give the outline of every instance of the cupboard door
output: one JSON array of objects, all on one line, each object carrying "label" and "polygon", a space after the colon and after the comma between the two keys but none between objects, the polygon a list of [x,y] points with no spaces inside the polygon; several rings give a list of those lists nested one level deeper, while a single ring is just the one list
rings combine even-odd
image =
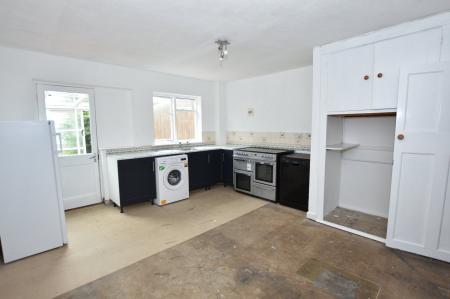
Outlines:
[{"label": "cupboard door", "polygon": [[147,158],[141,158],[125,160],[118,160],[118,169],[120,201],[120,206],[123,207],[131,204],[148,201],[151,202],[156,196],[156,183],[154,165],[154,158],[151,157]]},{"label": "cupboard door", "polygon": [[428,66],[418,66],[401,74],[396,131],[397,138],[395,142],[394,158],[389,215],[387,241],[388,246],[450,262],[450,100],[450,63],[439,63]]},{"label": "cupboard door", "polygon": [[335,53],[329,55],[328,59],[327,74],[327,99],[328,111],[339,111],[360,110],[371,109],[371,104],[372,84],[373,78],[371,77],[373,64],[373,45],[368,45],[350,49]]},{"label": "cupboard door", "polygon": [[189,172],[189,189],[192,190],[200,188],[207,186],[208,175],[207,172],[209,166],[208,159],[208,152],[193,152],[188,154]]},{"label": "cupboard door", "polygon": [[208,162],[207,181],[207,185],[210,186],[214,185],[221,181],[221,174],[222,170],[221,166],[222,162],[221,155],[221,150],[212,150],[214,151],[209,151],[207,152],[208,156]]},{"label": "cupboard door", "polygon": [[223,174],[223,181],[224,185],[227,185],[232,186],[233,184],[233,151],[231,150],[224,150],[223,153],[223,164],[222,168]]},{"label": "cupboard door", "polygon": [[436,28],[384,41],[374,44],[374,63],[373,84],[373,105],[372,109],[378,109],[395,108],[397,105],[399,74],[402,67],[411,65],[438,62],[440,58],[442,28]]}]

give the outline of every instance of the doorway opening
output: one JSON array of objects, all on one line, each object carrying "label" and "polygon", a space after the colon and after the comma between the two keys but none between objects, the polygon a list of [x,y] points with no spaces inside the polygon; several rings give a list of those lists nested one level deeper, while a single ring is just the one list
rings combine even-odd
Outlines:
[{"label": "doorway opening", "polygon": [[101,202],[101,198],[96,129],[94,95],[93,89],[49,84],[37,84],[39,115],[40,119],[53,121],[55,128],[55,135],[58,153],[58,161],[61,173],[61,180],[64,206],[65,210],[76,208]]}]

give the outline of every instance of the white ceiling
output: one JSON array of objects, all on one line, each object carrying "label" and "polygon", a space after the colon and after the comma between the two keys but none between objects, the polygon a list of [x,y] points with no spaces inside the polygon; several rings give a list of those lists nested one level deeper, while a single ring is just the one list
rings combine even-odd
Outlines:
[{"label": "white ceiling", "polygon": [[[362,33],[436,13],[450,10],[450,0],[252,0],[73,0],[0,0],[0,45],[36,50],[48,53],[85,59],[212,80],[231,80],[289,69],[311,64],[313,47]],[[231,42],[229,58],[220,66],[215,42],[216,38],[227,38]]]}]

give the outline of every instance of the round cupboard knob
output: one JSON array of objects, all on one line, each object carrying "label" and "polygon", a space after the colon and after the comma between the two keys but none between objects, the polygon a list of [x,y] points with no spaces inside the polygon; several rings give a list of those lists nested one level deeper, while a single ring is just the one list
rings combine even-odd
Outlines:
[{"label": "round cupboard knob", "polygon": [[367,76],[366,74],[363,78],[364,80],[368,80],[369,78],[368,74]]},{"label": "round cupboard knob", "polygon": [[378,73],[377,76],[378,78],[382,78],[383,76],[383,74],[382,73]]},{"label": "round cupboard knob", "polygon": [[398,134],[397,137],[398,140],[403,140],[405,138],[404,134]]}]

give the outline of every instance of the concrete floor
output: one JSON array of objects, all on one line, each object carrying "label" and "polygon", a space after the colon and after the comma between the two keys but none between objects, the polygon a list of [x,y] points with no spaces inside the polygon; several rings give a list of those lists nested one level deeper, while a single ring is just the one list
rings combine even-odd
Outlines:
[{"label": "concrete floor", "polygon": [[120,214],[118,209],[103,204],[70,211],[66,213],[69,245],[5,265],[0,263],[0,298],[50,298],[78,287],[189,239],[267,204],[267,202],[236,192],[231,188],[217,186],[208,191],[201,190],[193,192],[190,199],[163,207],[154,206],[143,204],[127,207],[124,215]]},{"label": "concrete floor", "polygon": [[387,230],[387,225],[388,219],[381,217],[368,214],[338,207],[329,213],[324,219],[324,220],[350,228],[374,235],[382,238],[386,238]]},{"label": "concrete floor", "polygon": [[450,298],[450,264],[387,248],[383,244],[307,220],[304,213],[274,204],[269,204],[252,212],[178,245],[161,252],[61,296],[60,298],[249,298],[433,298]]}]

